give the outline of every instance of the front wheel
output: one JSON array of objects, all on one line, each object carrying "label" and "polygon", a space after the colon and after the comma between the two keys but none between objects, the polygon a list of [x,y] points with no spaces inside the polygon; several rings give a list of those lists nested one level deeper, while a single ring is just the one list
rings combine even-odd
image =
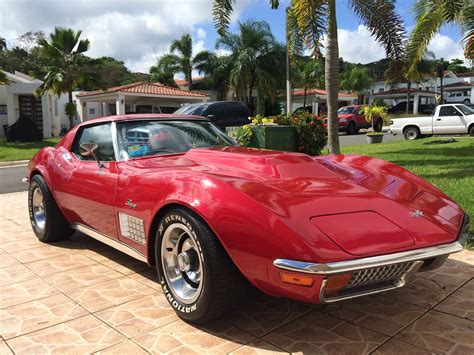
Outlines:
[{"label": "front wheel", "polygon": [[30,221],[34,232],[38,239],[42,242],[48,243],[66,239],[74,233],[58,207],[44,178],[40,175],[35,175],[31,180],[28,193],[28,204]]},{"label": "front wheel", "polygon": [[240,273],[230,259],[211,229],[195,214],[183,208],[177,208],[168,212],[162,219],[159,225],[155,246],[157,271],[163,291],[168,301],[182,319],[194,323],[203,323],[217,318],[237,304],[243,299],[246,289],[246,283]]},{"label": "front wheel", "polygon": [[469,132],[470,136],[474,137],[474,125],[471,125],[469,129]]}]

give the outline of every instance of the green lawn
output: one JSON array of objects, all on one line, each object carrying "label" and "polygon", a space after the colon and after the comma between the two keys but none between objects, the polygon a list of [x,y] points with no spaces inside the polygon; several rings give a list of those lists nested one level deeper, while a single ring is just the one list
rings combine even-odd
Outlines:
[{"label": "green lawn", "polygon": [[[401,141],[382,144],[364,145],[341,148],[344,154],[358,154],[372,156],[393,162],[406,168],[424,178],[439,188],[457,202],[471,217],[472,222],[474,218],[474,138],[464,137],[456,137],[457,142],[445,144],[438,144],[426,145],[427,142],[443,140],[447,138],[433,138],[414,141]],[[470,231],[471,237],[468,243],[469,249],[474,249],[474,223],[471,222],[471,227]]]},{"label": "green lawn", "polygon": [[0,162],[14,161],[19,160],[27,160],[31,159],[38,150],[43,147],[48,146],[54,146],[59,142],[60,138],[52,138],[37,142],[30,142],[26,143],[14,142],[10,143],[3,139],[0,139]]}]

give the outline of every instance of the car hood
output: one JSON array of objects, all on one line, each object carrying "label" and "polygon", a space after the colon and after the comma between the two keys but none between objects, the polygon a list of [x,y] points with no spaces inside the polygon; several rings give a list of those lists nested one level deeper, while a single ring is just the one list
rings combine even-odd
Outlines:
[{"label": "car hood", "polygon": [[338,118],[350,118],[355,116],[355,114],[338,114]]},{"label": "car hood", "polygon": [[[323,233],[349,254],[366,255],[445,243],[455,240],[462,222],[463,212],[457,205],[441,192],[417,176],[398,166],[381,160],[362,156],[338,155],[313,157],[303,154],[236,147],[222,147],[205,149],[193,149],[172,161],[176,168],[205,174],[211,178],[220,180],[257,201],[295,229],[301,229],[301,221],[307,221],[308,225]],[[151,159],[149,164],[153,165],[159,159]]]}]

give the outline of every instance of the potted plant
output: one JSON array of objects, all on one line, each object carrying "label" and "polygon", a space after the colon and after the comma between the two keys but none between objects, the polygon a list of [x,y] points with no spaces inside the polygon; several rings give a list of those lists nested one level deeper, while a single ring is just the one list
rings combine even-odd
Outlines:
[{"label": "potted plant", "polygon": [[383,139],[384,132],[376,132],[374,126],[376,120],[381,119],[384,125],[388,122],[388,116],[386,107],[382,106],[374,105],[365,105],[361,108],[363,113],[366,121],[371,124],[372,130],[367,132],[367,142],[370,144],[377,143],[381,143]]}]

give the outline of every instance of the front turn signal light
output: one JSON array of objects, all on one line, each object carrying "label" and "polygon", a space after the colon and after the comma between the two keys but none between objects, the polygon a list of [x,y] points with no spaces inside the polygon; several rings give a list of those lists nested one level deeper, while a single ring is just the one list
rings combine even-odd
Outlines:
[{"label": "front turn signal light", "polygon": [[348,273],[344,274],[341,274],[328,277],[324,290],[324,295],[326,296],[330,296],[334,295],[343,289],[347,286],[352,277],[352,273]]},{"label": "front turn signal light", "polygon": [[314,281],[312,277],[306,276],[302,276],[293,274],[285,273],[280,273],[281,280],[286,283],[292,284],[309,287],[313,285]]}]

